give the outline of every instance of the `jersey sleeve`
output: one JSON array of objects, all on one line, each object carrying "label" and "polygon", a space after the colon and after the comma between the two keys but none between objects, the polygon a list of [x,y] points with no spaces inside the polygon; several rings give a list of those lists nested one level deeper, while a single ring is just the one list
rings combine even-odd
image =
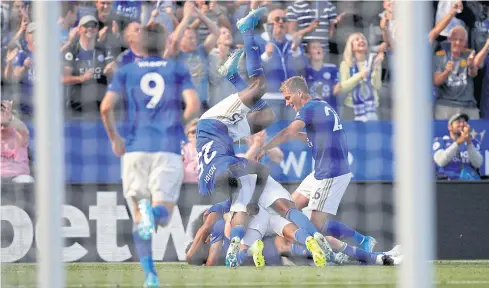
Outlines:
[{"label": "jersey sleeve", "polygon": [[22,67],[24,64],[24,62],[27,57],[27,56],[23,51],[19,51],[16,56],[13,62],[13,65],[16,67]]},{"label": "jersey sleeve", "polygon": [[214,224],[210,235],[210,245],[214,244],[215,243],[224,239],[225,221],[222,219],[221,219]]},{"label": "jersey sleeve", "polygon": [[261,99],[257,102],[256,102],[254,106],[250,109],[249,113],[260,111],[264,110],[269,107],[268,103],[265,100]]},{"label": "jersey sleeve", "polygon": [[124,69],[120,69],[118,70],[117,70],[110,84],[107,89],[107,92],[113,92],[119,95],[123,95],[125,85],[125,76]]},{"label": "jersey sleeve", "polygon": [[312,111],[313,106],[308,104],[311,102],[308,102],[298,111],[296,115],[295,120],[300,120],[308,124],[311,122],[313,109]]},{"label": "jersey sleeve", "polygon": [[72,50],[70,46],[70,49],[64,53],[63,58],[63,64],[65,67],[69,67],[71,68],[73,67],[74,59],[75,58]]},{"label": "jersey sleeve", "polygon": [[225,200],[225,201],[215,204],[209,208],[208,212],[209,214],[213,212],[215,212],[221,215],[223,215],[228,212],[230,211],[231,201],[230,199]]},{"label": "jersey sleeve", "polygon": [[435,139],[434,137],[432,151],[433,156],[437,151],[442,150],[443,150],[443,146],[442,144],[443,140],[441,138],[437,137]]},{"label": "jersey sleeve", "polygon": [[184,63],[180,61],[177,62],[176,81],[177,85],[180,87],[180,91],[184,92],[182,91],[189,89],[195,89],[194,85],[193,85],[191,77],[188,69]]}]

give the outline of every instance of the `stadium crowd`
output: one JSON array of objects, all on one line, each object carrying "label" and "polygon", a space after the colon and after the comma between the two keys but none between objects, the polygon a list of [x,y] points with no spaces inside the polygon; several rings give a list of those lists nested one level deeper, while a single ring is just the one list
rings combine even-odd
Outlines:
[{"label": "stadium crowd", "polygon": [[[202,113],[229,95],[236,92],[234,87],[217,71],[234,49],[244,45],[235,23],[251,9],[265,5],[269,12],[258,26],[256,36],[268,85],[265,97],[274,109],[278,119],[289,120],[294,118],[293,110],[284,107],[279,89],[282,82],[293,76],[301,75],[306,79],[312,96],[323,98],[338,110],[342,120],[370,121],[391,119],[393,66],[393,60],[396,56],[392,43],[396,37],[396,23],[392,10],[395,4],[388,0],[382,2],[346,1],[266,1],[249,0],[227,1],[111,1],[99,0],[95,1],[62,1],[59,22],[61,34],[60,52],[63,63],[62,83],[64,87],[65,119],[98,119],[100,104],[112,76],[119,67],[142,58],[138,34],[144,24],[155,21],[163,24],[169,34],[168,43],[178,48],[164,56],[176,58],[188,68],[200,100]],[[433,29],[428,37],[433,49],[433,94],[434,114],[435,119],[447,120],[457,113],[465,113],[470,119],[489,118],[489,73],[487,56],[489,49],[489,4],[483,1],[434,1]],[[32,1],[2,1],[1,20],[1,91],[3,100],[9,100],[18,120],[30,120],[33,112],[33,85],[36,73],[34,60],[36,23],[32,11],[36,3]],[[189,141],[184,148],[186,176],[185,181],[196,177],[195,146],[191,139],[197,122],[193,121],[185,129]],[[263,142],[263,135],[249,140],[250,145]],[[269,157],[275,163],[280,162],[280,152]],[[122,104],[118,111],[120,117],[124,109]],[[423,70],[424,63],[418,65]],[[2,150],[2,169],[4,159]]]}]

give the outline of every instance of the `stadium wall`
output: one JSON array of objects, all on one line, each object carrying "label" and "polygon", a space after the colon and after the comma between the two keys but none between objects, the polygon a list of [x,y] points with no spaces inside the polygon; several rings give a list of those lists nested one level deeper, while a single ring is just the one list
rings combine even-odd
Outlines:
[{"label": "stadium wall", "polygon": [[[83,185],[67,185],[65,203],[63,207],[64,225],[62,231],[66,239],[63,257],[65,262],[111,262],[134,261],[134,248],[132,244],[132,225],[121,191],[121,184],[87,184]],[[486,205],[489,201],[489,182],[452,182],[437,182],[436,204],[437,230],[437,259],[489,259],[489,251],[486,246],[489,241],[489,230],[486,225],[489,221],[489,210]],[[334,217],[376,238],[379,243],[375,251],[387,251],[395,244],[394,221],[393,186],[391,182],[355,182],[350,184],[341,204],[338,215]],[[35,198],[32,185],[1,185],[1,201],[1,256],[2,262],[35,262],[36,251]],[[158,230],[153,241],[154,249],[154,258],[158,261],[184,261],[184,249],[191,240],[191,222],[213,203],[223,200],[227,195],[214,195],[208,198],[199,197],[196,185],[184,185],[178,205],[168,227]],[[284,184],[289,191],[293,191],[299,184]]]}]

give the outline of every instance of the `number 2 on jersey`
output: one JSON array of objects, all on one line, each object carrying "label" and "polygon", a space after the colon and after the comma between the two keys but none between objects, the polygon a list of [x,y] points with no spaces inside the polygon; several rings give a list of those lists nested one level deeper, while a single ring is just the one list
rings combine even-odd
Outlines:
[{"label": "number 2 on jersey", "polygon": [[198,168],[199,174],[198,178],[200,179],[202,175],[204,169],[203,168],[203,164],[201,160],[202,155],[203,157],[203,159],[206,165],[209,164],[216,155],[217,152],[215,151],[212,152],[209,157],[210,150],[214,141],[211,141],[202,146],[201,152],[198,153],[198,163],[199,161]]},{"label": "number 2 on jersey", "polygon": [[[145,107],[149,109],[154,109],[161,99],[163,95],[165,88],[165,82],[162,76],[155,72],[151,72],[146,74],[141,78],[140,83],[140,87],[143,93],[151,97],[151,99]],[[153,85],[150,84],[153,83]]]},{"label": "number 2 on jersey", "polygon": [[330,111],[332,112],[335,120],[334,125],[333,132],[336,131],[341,130],[342,128],[342,124],[339,124],[339,117],[336,112],[332,109],[326,106],[324,109],[326,116],[328,116],[330,115]]}]

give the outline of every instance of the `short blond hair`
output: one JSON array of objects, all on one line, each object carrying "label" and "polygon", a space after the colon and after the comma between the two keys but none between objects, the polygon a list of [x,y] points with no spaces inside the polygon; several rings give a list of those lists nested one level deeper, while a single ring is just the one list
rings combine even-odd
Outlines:
[{"label": "short blond hair", "polygon": [[279,91],[283,93],[284,92],[296,93],[296,92],[300,91],[308,95],[309,91],[306,80],[301,76],[295,76],[288,79],[282,83]]}]

